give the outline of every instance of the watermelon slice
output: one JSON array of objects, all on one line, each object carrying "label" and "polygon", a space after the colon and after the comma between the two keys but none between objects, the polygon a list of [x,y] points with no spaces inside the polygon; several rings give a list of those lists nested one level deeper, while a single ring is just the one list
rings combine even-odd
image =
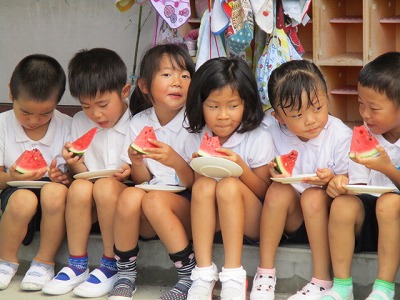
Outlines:
[{"label": "watermelon slice", "polygon": [[23,174],[46,170],[46,171],[50,170],[40,150],[36,148],[32,149],[34,150],[25,150],[19,157],[15,162],[16,166],[16,171],[17,171]]},{"label": "watermelon slice", "polygon": [[276,167],[275,168],[279,173],[289,177],[293,175],[292,174],[298,156],[298,152],[296,150],[292,150],[290,153],[275,157],[274,162],[276,163]]},{"label": "watermelon slice", "polygon": [[363,158],[371,157],[377,155],[378,151],[375,147],[380,144],[377,139],[372,135],[364,125],[360,126],[356,126],[353,128],[353,132],[349,157],[354,158],[356,152]]},{"label": "watermelon slice", "polygon": [[132,142],[131,147],[138,152],[144,154],[148,154],[142,149],[145,148],[158,148],[158,147],[148,141],[148,139],[157,140],[157,138],[155,134],[154,128],[150,126],[145,126],[141,131],[134,141]]},{"label": "watermelon slice", "polygon": [[214,149],[221,148],[221,146],[220,141],[218,136],[209,136],[207,132],[206,132],[203,137],[199,150],[197,152],[199,156],[207,157],[218,156],[226,156],[226,154],[221,152],[218,152]]},{"label": "watermelon slice", "polygon": [[96,127],[95,127],[91,129],[86,133],[77,139],[73,142],[71,147],[67,149],[69,151],[73,153],[74,153],[73,157],[77,155],[81,157],[82,156],[83,156],[85,152],[88,148],[93,139],[97,129]]}]

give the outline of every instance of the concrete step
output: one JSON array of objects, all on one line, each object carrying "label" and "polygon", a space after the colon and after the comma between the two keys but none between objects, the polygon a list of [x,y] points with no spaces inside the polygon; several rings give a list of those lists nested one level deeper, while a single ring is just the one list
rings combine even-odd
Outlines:
[{"label": "concrete step", "polygon": [[[276,288],[278,293],[283,294],[293,294],[310,280],[312,269],[311,254],[308,246],[290,245],[292,246],[279,247],[276,260],[277,277],[278,279]],[[167,288],[175,284],[177,278],[176,273],[163,244],[159,241],[139,242],[140,252],[138,258],[138,275],[137,284],[145,286],[154,286]],[[376,253],[362,253],[354,256],[352,268],[352,273],[354,284],[355,299],[365,299],[370,292],[377,273],[377,257]],[[242,264],[248,275],[249,285],[249,289],[259,261],[259,248],[255,246],[250,246],[244,245]],[[31,245],[27,247],[21,246],[19,253],[21,266],[18,273],[23,275],[28,267],[38,248],[39,242],[39,233],[38,233]],[[93,269],[97,266],[102,256],[102,243],[100,235],[90,235],[88,250],[89,256],[89,264]],[[56,261],[57,270],[64,266],[68,260],[68,249],[65,241],[58,254]],[[213,260],[220,269],[223,264],[223,245],[219,244],[214,244]],[[400,272],[398,272],[396,278],[396,295],[400,296]]]}]

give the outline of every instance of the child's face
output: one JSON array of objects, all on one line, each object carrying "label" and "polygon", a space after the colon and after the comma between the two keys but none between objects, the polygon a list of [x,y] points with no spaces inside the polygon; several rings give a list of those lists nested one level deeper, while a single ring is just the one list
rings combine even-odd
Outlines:
[{"label": "child's face", "polygon": [[359,111],[364,121],[372,133],[385,135],[386,134],[394,134],[395,138],[395,142],[399,138],[400,120],[400,107],[397,107],[392,101],[387,98],[385,94],[382,94],[370,88],[363,87],[359,85],[358,88],[358,93]]},{"label": "child's face", "polygon": [[93,98],[89,98],[79,99],[83,110],[87,117],[94,122],[96,122],[100,127],[105,128],[113,128],[125,112],[127,108],[127,104],[122,100],[129,96],[129,85],[126,85],[123,90],[121,95],[117,91],[110,92],[106,92],[102,94],[98,94]]},{"label": "child's face", "polygon": [[240,125],[243,117],[244,109],[244,104],[237,90],[234,90],[230,87],[226,87],[219,90],[212,91],[203,103],[203,111],[205,122],[215,135],[219,137],[222,144],[226,142],[229,138],[237,129]]},{"label": "child's face", "polygon": [[57,100],[54,96],[54,99],[49,99],[43,102],[41,102],[30,100],[26,97],[22,96],[17,100],[13,99],[13,108],[16,118],[25,130],[31,131],[38,130],[48,125],[52,117],[57,104]]},{"label": "child's face", "polygon": [[191,79],[190,74],[187,70],[175,69],[169,56],[164,55],[161,59],[159,69],[155,74],[153,78],[150,90],[145,89],[144,92],[151,94],[153,105],[156,110],[157,114],[162,114],[163,112],[178,111],[185,105],[189,86]]},{"label": "child's face", "polygon": [[277,111],[274,115],[280,123],[286,125],[289,130],[294,134],[298,136],[300,140],[305,141],[315,138],[318,136],[325,126],[328,120],[328,101],[327,96],[322,93],[319,93],[317,98],[312,99],[313,105],[307,107],[308,102],[305,93],[302,96],[302,105],[300,109],[294,108],[285,108],[279,107]]}]

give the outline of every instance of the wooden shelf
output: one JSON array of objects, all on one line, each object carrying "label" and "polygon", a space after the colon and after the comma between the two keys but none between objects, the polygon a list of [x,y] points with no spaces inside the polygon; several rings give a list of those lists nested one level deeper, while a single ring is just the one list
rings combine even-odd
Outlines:
[{"label": "wooden shelf", "polygon": [[381,24],[400,24],[400,16],[392,16],[394,17],[389,17],[381,18],[380,21]]},{"label": "wooden shelf", "polygon": [[347,16],[343,17],[331,18],[329,22],[332,24],[361,24],[363,23],[363,19],[362,16]]},{"label": "wooden shelf", "polygon": [[319,65],[328,66],[362,66],[363,64],[363,54],[361,53],[342,53],[331,57],[323,58],[325,59],[320,59],[318,62]]},{"label": "wooden shelf", "polygon": [[358,95],[357,86],[353,86],[347,85],[348,86],[344,86],[336,88],[331,90],[330,93],[336,95]]}]

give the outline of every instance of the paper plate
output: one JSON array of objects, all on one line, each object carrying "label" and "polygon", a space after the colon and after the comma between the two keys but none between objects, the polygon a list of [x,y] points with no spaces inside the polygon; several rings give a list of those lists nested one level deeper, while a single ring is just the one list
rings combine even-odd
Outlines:
[{"label": "paper plate", "polygon": [[185,190],[186,188],[181,186],[165,185],[157,185],[145,184],[141,184],[139,185],[135,185],[135,187],[142,189],[148,192],[151,191],[167,191],[175,193],[178,193]]},{"label": "paper plate", "polygon": [[73,176],[76,179],[82,179],[93,180],[106,177],[112,177],[115,173],[119,173],[123,171],[122,169],[106,169],[102,170],[92,171],[84,172],[80,173]]},{"label": "paper plate", "polygon": [[46,184],[51,183],[50,181],[8,181],[7,184],[12,187],[31,188],[40,188]]},{"label": "paper plate", "polygon": [[370,194],[380,194],[393,191],[396,189],[392,187],[377,186],[365,185],[346,185],[345,188],[355,194],[365,193]]},{"label": "paper plate", "polygon": [[288,177],[282,178],[284,177],[275,178],[271,178],[271,180],[285,184],[297,183],[302,181],[302,180],[306,178],[318,176],[314,173],[312,174],[303,174],[293,175],[292,177]]},{"label": "paper plate", "polygon": [[208,177],[218,178],[233,177],[239,177],[243,173],[243,169],[237,164],[229,160],[223,158],[217,157],[200,157],[193,159],[190,163],[191,168],[198,173]]}]

